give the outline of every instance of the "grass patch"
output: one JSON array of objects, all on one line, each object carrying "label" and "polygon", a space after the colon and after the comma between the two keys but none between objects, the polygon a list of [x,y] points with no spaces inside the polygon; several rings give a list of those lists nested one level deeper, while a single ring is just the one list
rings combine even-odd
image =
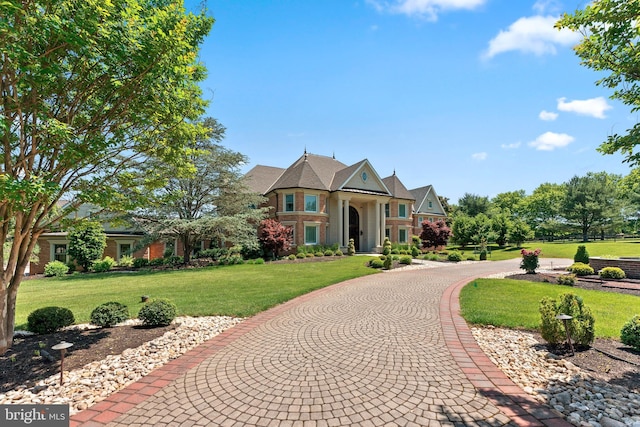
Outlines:
[{"label": "grass patch", "polygon": [[571,292],[582,297],[585,305],[591,309],[596,321],[595,326],[596,337],[619,338],[621,327],[636,314],[640,314],[640,300],[637,296],[567,287],[552,284],[505,279],[478,279],[464,286],[460,295],[461,314],[470,324],[489,325],[511,328],[538,330],[540,321],[540,315],[538,309],[540,300],[545,296],[557,299],[560,294]]},{"label": "grass patch", "polygon": [[336,260],[316,263],[268,264],[250,264],[175,271],[95,274],[88,275],[82,274],[59,278],[32,279],[23,281],[18,292],[16,320],[17,329],[25,327],[28,314],[35,309],[47,306],[59,306],[69,308],[74,314],[77,323],[87,323],[91,312],[96,306],[109,301],[116,301],[127,305],[132,316],[136,316],[142,306],[141,295],[147,295],[153,298],[168,298],[178,306],[178,315],[198,316],[219,315],[247,317],[308,292],[353,278],[378,272],[365,266],[370,257],[342,257]]},{"label": "grass patch", "polygon": [[[640,241],[636,239],[626,239],[614,241],[612,240],[598,241],[594,241],[585,243],[577,241],[565,242],[527,242],[520,248],[513,247],[499,248],[496,246],[491,246],[491,256],[487,259],[495,261],[517,258],[521,258],[520,249],[534,250],[540,248],[542,252],[540,258],[573,258],[577,251],[578,246],[582,245],[586,246],[589,256],[611,256],[612,254],[616,256],[637,256],[640,251]],[[449,250],[457,249],[464,253],[464,256],[473,254],[474,247],[470,246],[463,250],[457,247],[451,247]]]}]

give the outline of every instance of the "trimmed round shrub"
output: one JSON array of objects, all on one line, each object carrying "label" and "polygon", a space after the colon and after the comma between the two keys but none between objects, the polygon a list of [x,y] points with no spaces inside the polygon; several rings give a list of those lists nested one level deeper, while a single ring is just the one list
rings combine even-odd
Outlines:
[{"label": "trimmed round shrub", "polygon": [[595,273],[593,268],[587,264],[582,263],[578,262],[573,264],[566,269],[575,275],[580,276],[592,275]]},{"label": "trimmed round shrub", "polygon": [[334,255],[337,256],[342,256],[344,255],[342,251],[338,249],[338,251],[337,249]]},{"label": "trimmed round shrub", "polygon": [[145,267],[149,265],[149,260],[144,258],[135,258],[133,261],[133,267],[136,268],[140,268]]},{"label": "trimmed round shrub", "polygon": [[74,324],[75,320],[73,313],[69,309],[61,307],[51,306],[37,309],[30,313],[27,319],[27,328],[28,330],[37,334],[50,334],[70,325]]},{"label": "trimmed round shrub", "polygon": [[390,253],[394,255],[398,255],[400,254],[400,250],[396,248],[392,249]]},{"label": "trimmed round shrub", "polygon": [[[254,264],[265,264],[265,260],[262,258],[257,258],[254,260]],[[294,259],[295,259],[295,255],[293,258]],[[291,257],[291,256],[292,255],[288,256]],[[291,259],[292,259],[292,258],[288,258]]]},{"label": "trimmed round shrub", "polygon": [[622,343],[630,346],[636,349],[636,350],[640,350],[640,315],[635,315],[632,319],[625,323],[621,330],[620,338]]},{"label": "trimmed round shrub", "polygon": [[559,275],[557,278],[557,282],[559,285],[574,286],[576,281],[576,275],[574,274],[565,274],[563,275]]},{"label": "trimmed round shrub", "polygon": [[296,255],[295,254],[291,254],[287,256],[288,260],[294,260],[296,259]]},{"label": "trimmed round shrub", "polygon": [[52,261],[47,263],[44,268],[44,275],[47,277],[61,277],[67,274],[70,268],[64,263],[56,260],[57,261]]},{"label": "trimmed round shrub", "polygon": [[117,302],[111,301],[98,306],[91,312],[90,319],[91,324],[102,327],[111,327],[119,323],[123,322],[129,318],[129,312],[127,306]]},{"label": "trimmed round shrub", "polygon": [[417,258],[420,254],[421,253],[418,247],[416,246],[412,246],[411,251],[411,253],[412,257]]},{"label": "trimmed round shrub", "polygon": [[321,257],[325,256],[324,253],[325,252],[320,251],[316,251],[315,253],[314,251],[314,256],[317,257]]},{"label": "trimmed round shrub", "polygon": [[298,259],[304,259],[306,256],[307,255],[303,252],[299,252],[294,256]]},{"label": "trimmed round shrub", "polygon": [[177,314],[177,307],[173,302],[167,299],[155,299],[145,304],[140,310],[137,317],[142,321],[143,325],[150,326],[165,326],[170,324],[175,318]]},{"label": "trimmed round shrub", "polygon": [[115,260],[112,258],[108,256],[105,257],[105,258],[99,261],[95,261],[92,266],[92,270],[97,273],[106,272],[112,269],[116,264]]},{"label": "trimmed round shrub", "polygon": [[381,259],[375,258],[377,259],[374,259],[370,260],[369,265],[370,267],[378,269],[383,268],[384,264],[384,261]]},{"label": "trimmed round shrub", "polygon": [[392,268],[393,262],[393,258],[391,255],[387,255],[383,261],[383,267],[385,270],[389,270]]},{"label": "trimmed round shrub", "polygon": [[586,248],[587,247],[583,245],[579,245],[576,253],[574,256],[574,262],[576,263],[580,263],[589,264],[589,254]]},{"label": "trimmed round shrub", "polygon": [[307,258],[311,258],[314,257],[314,253],[308,252],[310,253],[306,253],[305,255]]},{"label": "trimmed round shrub", "polygon": [[163,264],[170,266],[176,266],[184,264],[184,257],[180,256],[170,256],[163,259]]},{"label": "trimmed round shrub", "polygon": [[155,258],[151,260],[150,259],[149,264],[151,266],[160,266],[164,265],[164,259],[162,258]]},{"label": "trimmed round shrub", "polygon": [[454,251],[449,252],[447,256],[448,261],[457,262],[459,262],[463,260],[463,255],[459,252],[454,250]]},{"label": "trimmed round shrub", "polygon": [[625,272],[620,268],[618,267],[606,267],[599,271],[599,275],[601,278],[612,279],[624,279],[626,276]]},{"label": "trimmed round shrub", "polygon": [[325,250],[324,252],[324,256],[333,256],[334,254],[335,253],[331,250]]},{"label": "trimmed round shrub", "polygon": [[412,263],[412,257],[410,256],[406,255],[400,257],[399,263],[405,265],[411,265]]},{"label": "trimmed round shrub", "polygon": [[467,256],[466,260],[470,261],[474,261],[476,260],[474,256]]},{"label": "trimmed round shrub", "polygon": [[546,296],[541,300],[539,308],[541,316],[541,320],[540,331],[543,338],[551,344],[557,344],[565,340],[566,336],[562,320],[555,319],[557,315],[562,313],[574,317],[566,323],[569,325],[572,338],[575,343],[582,346],[587,346],[591,344],[595,337],[595,330],[594,328],[595,320],[589,307],[585,306],[581,297],[571,293],[560,295],[560,302]]}]

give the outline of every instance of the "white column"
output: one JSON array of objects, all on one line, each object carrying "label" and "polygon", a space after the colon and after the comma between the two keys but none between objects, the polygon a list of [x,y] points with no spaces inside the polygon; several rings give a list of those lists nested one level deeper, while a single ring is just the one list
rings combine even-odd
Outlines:
[{"label": "white column", "polygon": [[383,242],[385,237],[386,217],[385,208],[385,204],[381,202],[380,209],[380,214],[381,218],[380,225],[380,236],[381,242]]},{"label": "white column", "polygon": [[342,247],[346,246],[343,239],[344,239],[344,217],[343,204],[343,200],[339,199],[338,202],[338,227],[337,231],[338,237],[338,242],[340,242],[340,246]]},{"label": "white column", "polygon": [[344,222],[343,236],[344,238],[345,246],[347,246],[349,241],[349,223],[350,225],[349,218],[349,201],[348,199],[344,201],[344,208],[343,212]]},{"label": "white column", "polygon": [[380,206],[381,204],[378,202],[376,202],[375,213],[375,222],[376,226],[375,231],[375,246],[377,247],[381,246],[381,224],[380,213],[381,215]]}]

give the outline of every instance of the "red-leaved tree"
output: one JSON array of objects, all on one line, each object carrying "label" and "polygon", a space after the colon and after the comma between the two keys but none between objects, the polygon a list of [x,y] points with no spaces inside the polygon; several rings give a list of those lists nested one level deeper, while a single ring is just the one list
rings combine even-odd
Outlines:
[{"label": "red-leaved tree", "polygon": [[425,220],[422,224],[422,230],[420,237],[424,248],[428,248],[432,247],[436,248],[440,246],[446,246],[446,245],[451,234],[451,230],[442,219],[435,222],[430,222]]},{"label": "red-leaved tree", "polygon": [[291,247],[293,238],[293,230],[291,227],[285,226],[275,219],[266,219],[261,222],[260,228],[259,241],[265,250],[272,253],[274,258],[277,258],[281,251],[286,251]]}]

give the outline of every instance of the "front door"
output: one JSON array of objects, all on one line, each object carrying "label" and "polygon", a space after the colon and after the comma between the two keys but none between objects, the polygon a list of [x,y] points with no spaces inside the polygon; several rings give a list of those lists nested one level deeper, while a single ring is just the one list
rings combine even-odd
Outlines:
[{"label": "front door", "polygon": [[349,239],[354,239],[355,250],[358,251],[360,250],[360,225],[359,214],[357,210],[353,207],[349,205]]}]

